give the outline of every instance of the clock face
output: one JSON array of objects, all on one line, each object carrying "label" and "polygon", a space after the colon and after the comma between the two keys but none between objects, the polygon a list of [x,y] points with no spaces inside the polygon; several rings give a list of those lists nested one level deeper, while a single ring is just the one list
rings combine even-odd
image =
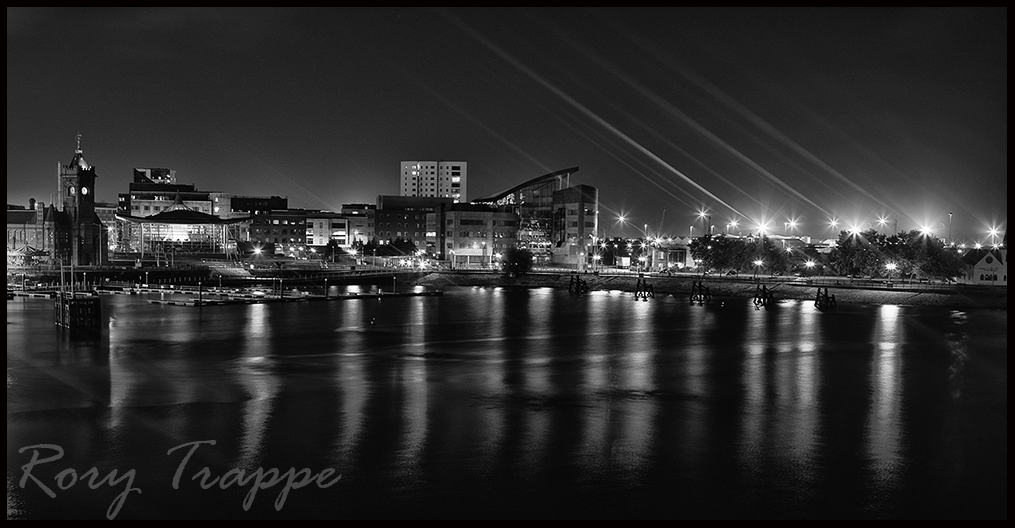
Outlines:
[{"label": "clock face", "polygon": [[72,186],[70,186],[68,191],[71,196],[75,195],[76,193],[76,188]]},{"label": "clock face", "polygon": [[82,195],[87,195],[89,191],[87,187],[82,187],[81,190]]}]

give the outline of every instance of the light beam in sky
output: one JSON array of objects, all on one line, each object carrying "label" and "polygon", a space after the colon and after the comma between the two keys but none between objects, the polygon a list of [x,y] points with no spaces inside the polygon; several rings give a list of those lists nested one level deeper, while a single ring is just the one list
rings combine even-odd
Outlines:
[{"label": "light beam in sky", "polygon": [[563,91],[523,64],[479,33],[468,27],[456,18],[446,13],[442,13],[448,20],[485,47],[554,94],[562,99],[571,106],[609,131],[614,135],[711,198],[733,211],[744,216],[741,212],[702,186],[618,129]]}]

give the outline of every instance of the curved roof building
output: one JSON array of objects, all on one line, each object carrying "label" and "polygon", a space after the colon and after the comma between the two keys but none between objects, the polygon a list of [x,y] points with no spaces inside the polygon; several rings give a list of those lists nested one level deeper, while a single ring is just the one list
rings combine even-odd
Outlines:
[{"label": "curved roof building", "polygon": [[530,250],[537,265],[552,263],[555,248],[561,245],[554,238],[554,194],[569,187],[569,176],[578,171],[578,166],[552,172],[532,179],[499,193],[474,200],[471,203],[512,208],[519,218],[519,226],[517,236],[518,248]]},{"label": "curved roof building", "polygon": [[553,186],[557,187],[550,190],[551,196],[553,191],[560,190],[568,186],[569,176],[578,171],[578,166],[553,172],[534,178],[502,192],[477,199],[471,200],[471,203],[497,205],[523,204],[526,197],[531,199],[533,191]]}]

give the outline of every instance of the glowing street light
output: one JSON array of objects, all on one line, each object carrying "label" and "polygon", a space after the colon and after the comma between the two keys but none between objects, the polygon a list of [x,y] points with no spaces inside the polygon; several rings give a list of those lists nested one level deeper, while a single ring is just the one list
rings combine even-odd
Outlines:
[{"label": "glowing street light", "polygon": [[838,232],[839,221],[833,218],[829,220],[829,226],[832,232],[833,238],[836,238],[837,230]]},{"label": "glowing street light", "polygon": [[760,259],[758,259],[754,261],[754,265],[756,266],[755,274],[755,278],[759,277],[758,276],[759,271],[764,262]]},{"label": "glowing street light", "polygon": [[784,223],[785,233],[787,237],[798,225],[798,221],[792,219]]},{"label": "glowing street light", "polygon": [[703,226],[702,230],[704,234],[711,234],[711,229],[710,231],[709,225],[711,224],[710,219],[710,215],[703,209],[698,212],[698,217],[702,220]]},{"label": "glowing street light", "polygon": [[727,225],[727,234],[729,233],[731,229],[736,230],[738,226],[738,222],[735,220],[731,220]]}]

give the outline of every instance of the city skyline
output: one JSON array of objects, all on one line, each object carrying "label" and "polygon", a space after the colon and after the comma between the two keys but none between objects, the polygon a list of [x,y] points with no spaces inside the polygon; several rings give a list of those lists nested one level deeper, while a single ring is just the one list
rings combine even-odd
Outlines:
[{"label": "city skyline", "polygon": [[110,202],[127,188],[134,166],[176,169],[179,182],[238,195],[283,195],[293,207],[339,210],[343,203],[373,202],[377,195],[398,195],[400,161],[408,159],[462,160],[469,164],[470,198],[492,194],[539,175],[570,166],[580,167],[570,183],[599,187],[602,221],[618,234],[664,233],[680,237],[703,225],[697,211],[704,211],[719,232],[732,219],[747,227],[761,221],[777,232],[794,222],[812,236],[832,236],[832,218],[842,226],[877,227],[880,218],[902,231],[927,227],[940,236],[969,243],[989,241],[990,227],[1006,230],[1006,8],[990,9],[490,9],[14,9],[8,8],[8,203],[48,202],[55,189],[55,161],[69,162],[79,132],[86,159],[97,168],[97,199]]}]

